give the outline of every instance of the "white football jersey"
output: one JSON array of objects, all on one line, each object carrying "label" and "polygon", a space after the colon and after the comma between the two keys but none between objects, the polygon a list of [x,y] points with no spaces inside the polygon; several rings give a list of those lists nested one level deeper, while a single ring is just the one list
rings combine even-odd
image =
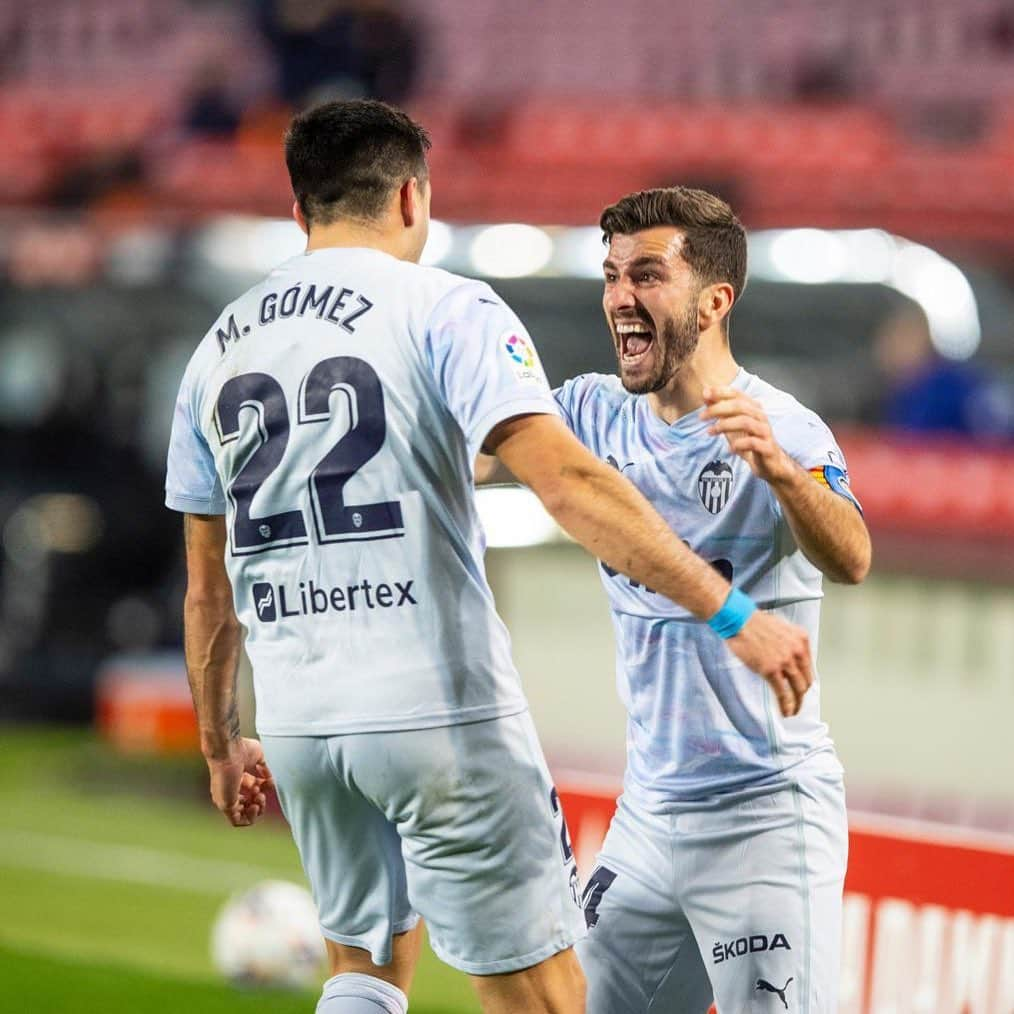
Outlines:
[{"label": "white football jersey", "polygon": [[328,248],[295,256],[226,308],[194,353],[181,383],[169,449],[166,505],[197,515],[225,513],[228,532],[226,563],[254,674],[258,731],[276,735],[319,735],[451,725],[517,713],[526,707],[505,629],[495,612],[483,565],[484,538],[474,503],[472,461],[494,425],[522,413],[556,413],[556,407],[533,344],[517,317],[486,284],[410,263],[373,249]]},{"label": "white football jersey", "polygon": [[[626,790],[648,807],[662,809],[780,777],[791,767],[818,754],[838,771],[826,725],[820,720],[818,683],[806,694],[800,715],[784,720],[767,685],[737,660],[714,632],[673,601],[599,564],[617,635],[617,686],[628,713]],[[555,394],[566,423],[587,447],[630,479],[690,547],[757,602],[805,628],[816,657],[822,574],[799,550],[775,494],[728,446],[725,436],[708,434],[710,424],[697,410],[669,425],[654,413],[646,397],[627,394],[617,376],[587,374],[566,382]],[[732,385],[762,403],[779,444],[818,481],[859,506],[849,489],[845,460],[827,425],[796,399],[741,369]]]}]

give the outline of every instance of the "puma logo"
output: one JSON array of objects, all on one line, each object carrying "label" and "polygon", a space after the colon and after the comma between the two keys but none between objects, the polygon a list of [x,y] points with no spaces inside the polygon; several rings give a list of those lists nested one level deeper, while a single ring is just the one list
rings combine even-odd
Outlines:
[{"label": "puma logo", "polygon": [[787,1011],[789,1008],[786,1000],[785,993],[789,984],[793,981],[793,977],[790,977],[785,984],[785,986],[780,989],[772,985],[764,979],[757,979],[755,990],[760,990],[767,991],[778,995]]}]

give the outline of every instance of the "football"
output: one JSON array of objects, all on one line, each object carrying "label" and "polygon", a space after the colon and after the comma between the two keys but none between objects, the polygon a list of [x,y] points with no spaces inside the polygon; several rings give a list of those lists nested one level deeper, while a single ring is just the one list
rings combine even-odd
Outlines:
[{"label": "football", "polygon": [[262,882],[234,895],[226,902],[217,916],[212,929],[211,948],[213,962],[221,974],[237,985],[249,988],[313,989],[318,988],[325,977],[325,946],[321,935],[316,907],[309,892],[295,883],[271,880]]}]

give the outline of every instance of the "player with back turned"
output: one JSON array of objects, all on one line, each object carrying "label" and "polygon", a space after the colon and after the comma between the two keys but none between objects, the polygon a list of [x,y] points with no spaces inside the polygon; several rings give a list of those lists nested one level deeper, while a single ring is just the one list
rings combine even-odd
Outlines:
[{"label": "player with back turned", "polygon": [[[813,677],[803,630],[757,611],[682,543],[630,484],[584,449],[564,425],[523,325],[487,285],[417,264],[427,237],[430,195],[424,131],[404,114],[377,102],[328,103],[295,117],[286,137],[286,158],[308,247],[227,307],[196,350],[180,385],[169,454],[166,504],[184,513],[188,582],[184,611],[187,666],[215,803],[236,827],[252,823],[263,812],[265,787],[274,779],[316,901],[333,971],[318,1004],[319,1014],[404,1014],[424,918],[437,955],[472,976],[485,1011],[580,1012],[585,984],[571,945],[584,933],[573,862],[559,807],[483,571],[483,540],[472,491],[472,463],[481,447],[495,454],[540,496],[557,521],[606,562],[716,623],[730,649],[784,690],[786,707],[795,711]],[[260,742],[239,736],[234,693],[242,622],[253,670]]]},{"label": "player with back turned", "polygon": [[[714,997],[721,1014],[791,1010],[819,1014],[836,1010],[842,889],[848,841],[841,768],[819,713],[819,684],[808,693],[799,714],[787,718],[749,667],[717,649],[712,634],[683,609],[604,564],[600,568],[615,624],[618,690],[629,714],[624,792],[583,897],[590,934],[577,948],[588,980],[588,1014],[703,1014]],[[603,306],[618,359],[620,377],[589,374],[566,382],[555,393],[565,422],[595,455],[623,472],[697,552],[755,600],[805,628],[816,645],[822,577],[855,584],[869,568],[870,543],[858,503],[849,488],[844,458],[828,428],[812,411],[736,364],[729,342],[729,313],[746,284],[746,235],[726,202],[702,191],[676,187],[632,194],[605,210],[600,220],[606,242]],[[489,480],[494,462],[480,458],[476,476]]]}]

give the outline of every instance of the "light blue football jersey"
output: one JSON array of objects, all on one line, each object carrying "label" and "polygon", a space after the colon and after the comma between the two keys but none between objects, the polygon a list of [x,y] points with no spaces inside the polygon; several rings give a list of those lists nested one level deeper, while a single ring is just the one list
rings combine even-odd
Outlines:
[{"label": "light blue football jersey", "polygon": [[377,250],[328,248],[293,257],[225,309],[197,349],[185,372],[176,407],[168,457],[166,505],[176,510],[200,514],[225,513],[228,532],[226,563],[253,670],[259,732],[276,735],[321,735],[450,725],[518,713],[526,707],[505,628],[497,616],[483,566],[484,538],[474,502],[472,461],[493,426],[512,415],[558,411],[533,345],[519,319],[488,286],[440,270],[403,262]]},{"label": "light blue football jersey", "polygon": [[[618,692],[628,712],[625,791],[651,810],[662,810],[785,778],[798,764],[841,773],[826,726],[820,719],[819,682],[807,693],[800,715],[784,720],[766,683],[740,663],[716,634],[676,603],[599,564],[615,627]],[[806,628],[816,657],[822,576],[798,548],[773,491],[728,446],[724,436],[708,434],[709,423],[698,410],[669,425],[653,412],[646,397],[627,394],[617,376],[590,374],[571,379],[554,392],[564,419],[584,445],[631,480],[689,546],[761,605]],[[741,369],[732,385],[762,403],[779,444],[813,476],[852,501],[844,458],[826,424],[792,397]]]}]

